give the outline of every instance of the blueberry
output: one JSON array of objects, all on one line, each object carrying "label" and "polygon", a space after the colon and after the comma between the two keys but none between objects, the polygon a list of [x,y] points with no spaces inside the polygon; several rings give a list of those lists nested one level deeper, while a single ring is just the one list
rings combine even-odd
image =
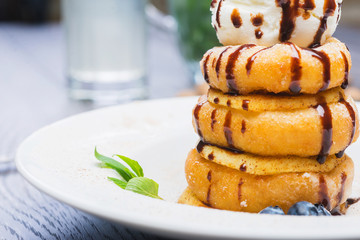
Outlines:
[{"label": "blueberry", "polygon": [[259,214],[265,214],[280,215],[285,215],[284,211],[278,206],[272,207],[274,206],[269,206],[271,207],[268,207],[259,212]]},{"label": "blueberry", "polygon": [[321,204],[315,204],[315,208],[316,207],[318,211],[318,215],[321,216],[331,216],[331,213]]},{"label": "blueberry", "polygon": [[319,211],[317,207],[311,203],[305,201],[301,201],[294,204],[289,210],[287,214],[289,215],[308,216],[319,216]]}]

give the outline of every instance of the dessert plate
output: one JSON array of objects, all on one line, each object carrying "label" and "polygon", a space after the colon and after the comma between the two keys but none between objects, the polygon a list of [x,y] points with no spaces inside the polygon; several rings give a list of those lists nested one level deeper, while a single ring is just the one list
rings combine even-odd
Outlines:
[{"label": "dessert plate", "polygon": [[[191,97],[139,102],[102,109],[74,116],[48,126],[31,135],[18,149],[16,160],[17,168],[27,180],[40,190],[61,201],[88,213],[145,231],[172,237],[200,237],[208,239],[246,239],[250,238],[263,239],[289,239],[293,238],[312,239],[360,238],[360,209],[359,205],[354,205],[350,208],[347,216],[335,217],[304,217],[263,215],[232,212],[181,205],[175,202],[187,185],[184,174],[184,164],[188,151],[194,147],[198,139],[192,128],[191,121],[191,111],[198,98]],[[147,177],[154,179],[160,186],[159,194],[165,201],[154,199],[123,190],[107,180],[107,176],[116,177],[115,171],[101,168],[94,156],[95,145],[104,155],[120,154],[128,156],[140,162]],[[355,144],[347,151],[356,164],[357,172],[359,173],[360,144]],[[359,175],[356,175],[353,191],[353,196],[360,196]]]}]

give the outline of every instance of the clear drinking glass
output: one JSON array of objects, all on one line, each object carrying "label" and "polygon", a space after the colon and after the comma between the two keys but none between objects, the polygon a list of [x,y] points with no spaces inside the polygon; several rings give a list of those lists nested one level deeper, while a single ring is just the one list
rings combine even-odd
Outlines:
[{"label": "clear drinking glass", "polygon": [[199,62],[206,51],[220,44],[217,39],[215,30],[211,26],[210,0],[170,0],[170,5],[171,11],[177,22],[178,42],[179,42],[180,50],[193,76],[194,83],[199,84],[204,83],[199,64]]},{"label": "clear drinking glass", "polygon": [[113,103],[145,98],[147,94],[146,81],[146,23],[144,9],[146,0],[62,0],[63,19],[66,38],[67,68],[67,75],[69,83],[70,94],[72,98],[83,100],[92,100],[98,102]]}]

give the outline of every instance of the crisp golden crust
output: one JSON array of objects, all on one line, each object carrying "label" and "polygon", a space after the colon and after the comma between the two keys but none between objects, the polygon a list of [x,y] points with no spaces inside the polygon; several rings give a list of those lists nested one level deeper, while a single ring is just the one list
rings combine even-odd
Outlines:
[{"label": "crisp golden crust", "polygon": [[[238,110],[210,103],[205,98],[201,98],[201,102],[195,108],[193,114],[193,123],[195,130],[205,141],[219,146],[235,148],[249,153],[266,156],[280,156],[291,155],[303,157],[314,156],[319,155],[323,145],[324,126],[319,111],[315,108],[300,109],[289,111],[277,111],[253,112],[242,110]],[[344,150],[349,145],[352,134],[354,128],[350,112],[347,106],[341,102],[336,102],[327,105],[331,113],[332,133],[332,143],[329,154],[333,155]],[[345,98],[354,111],[354,119],[356,123],[355,132],[353,141],[356,141],[359,135],[359,123],[358,115],[355,104],[351,98],[345,95]]]},{"label": "crisp golden crust", "polygon": [[264,176],[247,174],[240,171],[225,167],[204,159],[193,149],[189,154],[187,159],[185,168],[186,178],[189,185],[189,189],[193,192],[197,199],[214,208],[226,210],[251,212],[256,213],[269,206],[278,205],[286,211],[295,203],[301,201],[308,201],[312,203],[323,203],[330,209],[332,209],[346,200],[350,194],[353,178],[353,162],[348,156],[339,166],[332,171],[328,173],[306,172],[308,173],[289,173]]},{"label": "crisp golden crust", "polygon": [[270,175],[286,173],[318,172],[323,173],[329,172],[333,170],[345,160],[346,157],[338,158],[334,155],[328,156],[324,164],[320,164],[315,157],[304,158],[295,156],[271,157],[267,157],[245,153],[237,153],[211,145],[200,143],[198,150],[200,154],[203,158],[218,164],[241,171],[245,173],[260,175]]},{"label": "crisp golden crust", "polygon": [[284,95],[262,94],[234,95],[225,94],[218,90],[214,89],[209,89],[207,96],[208,96],[208,101],[212,103],[224,106],[229,106],[234,109],[245,110],[254,112],[275,111],[284,111],[314,107],[319,104],[318,101],[319,98],[323,98],[327,103],[334,103],[340,100],[341,96],[345,95],[344,90],[338,87],[313,95],[306,94],[302,95]]},{"label": "crisp golden crust", "polygon": [[198,199],[196,197],[191,191],[189,188],[186,188],[185,190],[180,197],[178,201],[178,203],[183,204],[199,207],[202,207],[209,208],[209,206],[207,206],[202,202]]},{"label": "crisp golden crust", "polygon": [[[300,93],[314,94],[324,90],[336,87],[341,86],[344,81],[346,73],[346,66],[350,70],[352,65],[350,53],[345,45],[335,38],[330,38],[321,46],[315,49],[322,57],[308,49],[299,48],[297,46],[284,43],[275,45],[269,48],[261,46],[250,46],[243,48],[236,57],[236,52],[240,46],[232,46],[216,47],[208,51],[204,56],[200,64],[204,77],[212,88],[218,89],[224,92],[237,92],[242,94],[246,94],[258,91],[262,91],[276,93],[286,92],[287,93],[298,93],[291,89],[292,82],[298,82],[301,89]],[[294,65],[293,56],[299,55],[299,65]],[[329,69],[329,79],[326,76],[327,72],[326,69]],[[327,80],[329,80],[329,86],[324,86]]]}]

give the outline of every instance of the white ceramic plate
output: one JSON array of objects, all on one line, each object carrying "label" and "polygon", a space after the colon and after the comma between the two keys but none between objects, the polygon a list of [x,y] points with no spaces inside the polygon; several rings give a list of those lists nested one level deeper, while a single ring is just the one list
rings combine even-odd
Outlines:
[{"label": "white ceramic plate", "polygon": [[[171,99],[142,102],[102,109],[74,116],[46,127],[33,134],[19,148],[16,159],[18,169],[34,186],[53,197],[86,212],[133,227],[163,235],[177,237],[199,237],[219,239],[229,238],[238,239],[244,238],[277,239],[303,238],[312,239],[360,238],[360,216],[358,206],[354,205],[346,217],[303,217],[260,215],[200,208],[176,204],[177,199],[186,187],[184,172],[184,164],[188,151],[195,146],[197,139],[191,125],[191,111],[197,100],[196,98],[177,98]],[[93,154],[95,145],[101,153],[108,155],[119,153],[138,160],[143,167],[147,177],[152,178],[160,184],[160,194],[166,201],[154,199],[123,190],[107,180],[107,176],[116,176],[113,170],[100,168]],[[356,169],[360,168],[357,161],[360,156],[359,144],[355,144],[347,151],[356,163]],[[360,197],[359,179],[357,174],[353,194]]]}]

